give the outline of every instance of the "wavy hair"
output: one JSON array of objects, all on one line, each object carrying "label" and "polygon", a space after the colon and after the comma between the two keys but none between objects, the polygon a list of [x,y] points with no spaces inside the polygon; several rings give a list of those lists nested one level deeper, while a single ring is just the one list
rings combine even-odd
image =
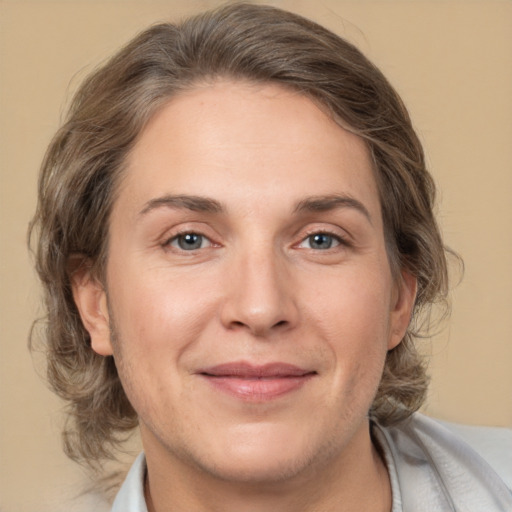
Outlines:
[{"label": "wavy hair", "polygon": [[315,23],[294,14],[265,5],[233,4],[189,18],[178,24],[162,23],[141,33],[84,81],[74,98],[65,121],[50,144],[40,174],[37,209],[29,231],[35,254],[37,271],[43,284],[46,316],[32,334],[32,345],[38,332],[41,336],[47,359],[47,374],[52,388],[68,403],[68,420],[64,430],[65,451],[71,458],[91,465],[113,454],[124,435],[137,425],[137,416],[122,388],[113,358],[95,354],[72,297],[70,273],[79,258],[92,262],[95,273],[101,279],[108,254],[109,217],[125,159],[150,118],[173,95],[219,77],[261,83],[277,83],[310,97],[339,123],[364,139],[371,153],[379,191],[389,260],[395,279],[400,279],[400,269],[406,269],[417,278],[418,288],[413,319],[402,342],[387,354],[382,380],[369,415],[385,425],[403,421],[424,402],[428,381],[424,361],[416,347],[418,315],[436,302],[445,303],[447,292],[447,264],[442,240],[434,215],[435,187],[426,167],[422,147],[401,99],[380,71],[353,45]]}]

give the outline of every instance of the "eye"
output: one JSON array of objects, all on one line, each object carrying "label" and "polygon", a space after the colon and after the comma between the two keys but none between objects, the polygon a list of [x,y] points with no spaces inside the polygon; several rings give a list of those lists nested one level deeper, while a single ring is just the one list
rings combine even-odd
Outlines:
[{"label": "eye", "polygon": [[341,239],[337,236],[326,233],[314,233],[305,238],[298,247],[319,250],[327,250],[337,246],[341,244]]},{"label": "eye", "polygon": [[191,232],[180,234],[172,238],[168,243],[171,247],[179,249],[185,251],[191,251],[208,247],[212,244],[209,239],[203,235],[197,233]]}]

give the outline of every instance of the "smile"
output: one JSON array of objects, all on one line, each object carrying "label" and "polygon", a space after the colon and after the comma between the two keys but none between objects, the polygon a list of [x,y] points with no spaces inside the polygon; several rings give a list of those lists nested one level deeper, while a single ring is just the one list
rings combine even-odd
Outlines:
[{"label": "smile", "polygon": [[262,402],[274,399],[299,389],[314,376],[318,373],[308,370],[292,365],[284,363],[273,363],[257,366],[242,362],[224,364],[199,370],[198,374],[217,390],[242,400],[257,402]]}]

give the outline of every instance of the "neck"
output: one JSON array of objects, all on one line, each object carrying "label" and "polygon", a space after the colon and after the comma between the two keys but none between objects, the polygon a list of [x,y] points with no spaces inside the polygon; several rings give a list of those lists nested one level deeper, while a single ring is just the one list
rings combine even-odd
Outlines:
[{"label": "neck", "polygon": [[368,428],[357,435],[362,438],[352,446],[346,448],[341,455],[325,458],[319,463],[312,464],[295,476],[282,481],[264,482],[236,481],[224,479],[198,469],[175,457],[168,461],[145,447],[148,467],[145,491],[148,512],[187,512],[191,510],[199,512],[266,512],[270,510],[277,512],[350,512],[364,510],[368,512],[389,512],[391,508],[391,490],[389,478],[385,465],[371,441]]}]

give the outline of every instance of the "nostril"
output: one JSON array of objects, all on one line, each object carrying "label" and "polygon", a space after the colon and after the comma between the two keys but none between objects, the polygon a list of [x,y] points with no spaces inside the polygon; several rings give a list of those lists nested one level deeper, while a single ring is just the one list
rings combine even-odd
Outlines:
[{"label": "nostril", "polygon": [[[247,328],[252,331],[257,335],[263,335],[270,331],[264,325],[260,325],[255,322],[250,322],[246,323],[242,321],[237,320],[233,320],[229,325],[230,330],[236,330],[243,329]],[[287,327],[290,323],[286,320],[281,320],[272,325],[273,324],[267,324],[267,326],[270,325],[270,330],[277,329],[281,329]]]}]

